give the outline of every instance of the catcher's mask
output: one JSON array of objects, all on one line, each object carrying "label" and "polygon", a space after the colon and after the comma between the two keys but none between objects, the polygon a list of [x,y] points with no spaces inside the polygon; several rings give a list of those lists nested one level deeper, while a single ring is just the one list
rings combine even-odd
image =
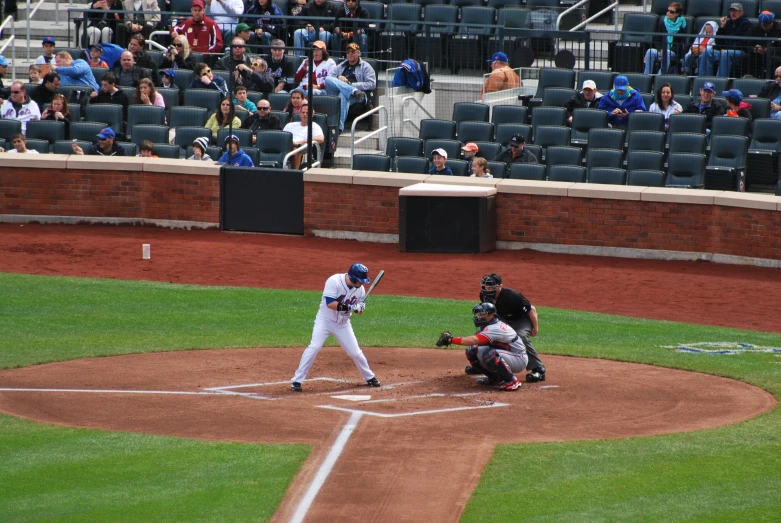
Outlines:
[{"label": "catcher's mask", "polygon": [[491,302],[495,301],[499,286],[502,284],[502,278],[497,274],[493,273],[484,276],[481,282],[481,287],[483,299]]},{"label": "catcher's mask", "polygon": [[473,316],[473,322],[476,327],[483,327],[489,323],[494,317],[496,313],[496,307],[491,303],[485,302],[474,306],[472,310]]}]

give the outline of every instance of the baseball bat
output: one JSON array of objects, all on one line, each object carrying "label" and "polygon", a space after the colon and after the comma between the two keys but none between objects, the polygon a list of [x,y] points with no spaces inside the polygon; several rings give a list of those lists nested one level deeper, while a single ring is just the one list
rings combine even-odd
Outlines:
[{"label": "baseball bat", "polygon": [[380,270],[377,274],[366,293],[364,300],[366,300],[372,292],[376,286],[377,286],[384,276],[385,273],[384,270]]}]

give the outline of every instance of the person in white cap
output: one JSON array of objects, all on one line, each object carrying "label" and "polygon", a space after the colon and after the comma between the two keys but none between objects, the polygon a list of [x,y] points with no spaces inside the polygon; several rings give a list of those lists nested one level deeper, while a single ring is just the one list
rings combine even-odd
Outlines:
[{"label": "person in white cap", "polygon": [[568,115],[568,122],[571,124],[573,117],[574,109],[583,108],[597,109],[602,94],[598,92],[596,84],[593,80],[585,80],[582,85],[582,90],[574,95],[565,105]]},{"label": "person in white cap", "polygon": [[453,177],[453,173],[450,168],[446,166],[446,162],[448,157],[447,153],[443,148],[439,148],[432,151],[432,162],[435,166],[430,169],[429,174],[448,175]]}]

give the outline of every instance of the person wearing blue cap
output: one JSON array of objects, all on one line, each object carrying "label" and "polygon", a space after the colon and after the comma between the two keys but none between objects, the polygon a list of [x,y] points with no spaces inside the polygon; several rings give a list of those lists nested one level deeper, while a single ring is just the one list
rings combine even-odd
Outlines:
[{"label": "person wearing blue cap", "polygon": [[614,88],[601,98],[599,102],[598,109],[608,111],[608,122],[611,127],[626,129],[628,126],[628,118],[631,113],[637,111],[647,111],[641,94],[630,86],[626,76],[620,75],[614,79]]},{"label": "person wearing blue cap", "polygon": [[781,48],[781,30],[775,22],[775,14],[767,10],[761,12],[758,17],[758,24],[753,27],[749,36],[755,39],[753,48],[752,48],[745,73],[761,78],[766,76],[766,57],[770,54],[773,61],[777,60],[779,51]]},{"label": "person wearing blue cap", "polygon": [[746,118],[748,121],[747,135],[751,135],[752,130],[753,118],[751,111],[752,105],[744,101],[742,92],[736,88],[721,92],[725,98],[727,103],[727,110],[724,116]]},{"label": "person wearing blue cap", "polygon": [[126,156],[127,154],[124,147],[115,143],[116,133],[109,127],[103,129],[97,134],[98,142],[89,146],[84,150],[74,142],[72,148],[74,154],[81,155],[119,156]]},{"label": "person wearing blue cap", "polygon": [[497,52],[492,55],[491,59],[487,60],[490,65],[492,71],[487,77],[484,85],[481,91],[481,100],[483,94],[517,88],[522,85],[519,76],[513,69],[509,67],[509,60],[506,54],[502,52]]},{"label": "person wearing blue cap", "polygon": [[168,68],[160,71],[161,79],[161,87],[165,89],[177,88],[174,82],[176,75],[176,70]]},{"label": "person wearing blue cap", "polygon": [[705,124],[706,128],[706,134],[710,135],[712,121],[715,116],[723,116],[725,112],[724,107],[719,103],[713,100],[715,92],[715,84],[712,82],[704,82],[700,89],[700,99],[694,99],[684,108],[683,113],[698,114],[703,114],[706,118]]},{"label": "person wearing blue cap", "polygon": [[225,139],[226,152],[221,156],[218,162],[227,164],[236,167],[240,166],[245,167],[254,167],[254,164],[252,160],[240,147],[240,139],[235,135],[228,135]]},{"label": "person wearing blue cap", "polygon": [[44,65],[49,65],[54,58],[54,53],[56,45],[55,38],[48,36],[42,39],[42,44],[43,54],[38,57],[35,61],[34,64],[39,66]]},{"label": "person wearing blue cap", "polygon": [[3,83],[3,79],[6,75],[8,70],[8,62],[3,55],[0,55],[0,100],[5,100],[9,98],[10,94],[10,90],[4,87]]},{"label": "person wearing blue cap", "polygon": [[728,15],[720,18],[720,27],[715,45],[711,48],[706,49],[699,59],[699,76],[712,76],[715,62],[719,63],[717,76],[725,78],[730,77],[733,63],[743,57],[747,49],[751,47],[749,41],[736,39],[730,37],[748,37],[753,27],[752,22],[745,16],[744,9],[741,3],[735,2],[729,6]]}]

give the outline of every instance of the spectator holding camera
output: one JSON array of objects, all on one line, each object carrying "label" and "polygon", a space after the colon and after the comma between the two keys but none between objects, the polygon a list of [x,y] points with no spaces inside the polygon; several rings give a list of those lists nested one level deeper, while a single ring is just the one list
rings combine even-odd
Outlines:
[{"label": "spectator holding camera", "polygon": [[231,48],[229,54],[220,58],[214,68],[219,70],[232,71],[237,82],[243,72],[251,75],[251,60],[246,50],[246,45],[243,39],[236,37],[231,40]]},{"label": "spectator holding camera", "polygon": [[173,39],[171,46],[167,50],[161,63],[161,69],[183,69],[192,70],[195,68],[196,62],[194,58],[191,54],[189,44],[187,38],[181,35],[179,35]]}]

